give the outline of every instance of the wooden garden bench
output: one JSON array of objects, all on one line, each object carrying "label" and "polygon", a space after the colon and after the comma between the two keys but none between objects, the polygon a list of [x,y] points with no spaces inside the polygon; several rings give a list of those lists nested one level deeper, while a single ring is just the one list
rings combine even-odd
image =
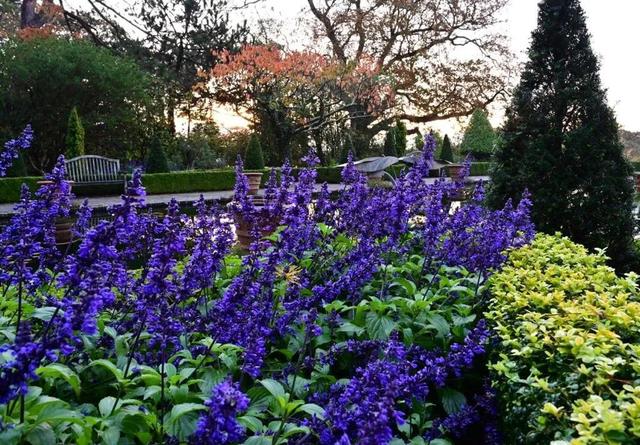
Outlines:
[{"label": "wooden garden bench", "polygon": [[120,161],[117,159],[112,159],[95,155],[83,155],[65,161],[66,172],[70,180],[78,184],[105,184],[122,183],[126,190],[126,175],[120,169]]}]

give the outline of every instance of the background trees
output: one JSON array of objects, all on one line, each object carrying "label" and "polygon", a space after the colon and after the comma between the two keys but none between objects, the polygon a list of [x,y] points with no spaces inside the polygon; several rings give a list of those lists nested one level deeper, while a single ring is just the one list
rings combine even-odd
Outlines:
[{"label": "background trees", "polygon": [[154,81],[130,59],[114,56],[109,50],[97,47],[88,41],[51,37],[37,37],[24,40],[14,39],[3,45],[0,54],[0,127],[15,133],[27,123],[31,122],[37,137],[26,156],[30,168],[41,171],[49,169],[58,155],[63,151],[69,110],[76,106],[83,119],[86,133],[85,144],[92,153],[116,157],[129,153],[139,158],[144,157],[144,147],[148,134],[162,121],[162,115],[153,99]]},{"label": "background trees", "polygon": [[[506,85],[504,72],[509,70],[509,55],[502,35],[491,30],[498,20],[497,15],[507,0],[470,0],[448,1],[430,0],[410,2],[404,0],[372,1],[339,0],[333,1],[307,0],[315,21],[314,34],[318,45],[325,44],[334,59],[343,65],[358,64],[366,60],[373,66],[378,74],[393,77],[393,91],[395,100],[382,109],[373,109],[367,100],[356,100],[349,109],[351,116],[350,127],[370,138],[399,118],[415,123],[424,123],[436,120],[468,115],[476,108],[483,108],[504,93]],[[467,51],[456,51],[463,46]]]},{"label": "background trees", "polygon": [[489,198],[492,206],[498,206],[509,198],[515,199],[526,188],[532,193],[533,217],[538,229],[548,233],[559,231],[592,248],[605,248],[617,267],[627,268],[632,260],[631,248],[633,224],[631,213],[633,192],[630,167],[623,157],[616,120],[606,101],[606,96],[600,82],[598,60],[593,53],[583,11],[578,0],[546,0],[540,3],[538,27],[533,33],[528,62],[508,112],[501,143],[496,155],[496,166]]}]

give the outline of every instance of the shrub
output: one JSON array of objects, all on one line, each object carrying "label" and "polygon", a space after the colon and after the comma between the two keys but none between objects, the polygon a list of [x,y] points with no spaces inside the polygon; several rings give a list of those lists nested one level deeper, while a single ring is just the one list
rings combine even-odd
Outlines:
[{"label": "shrub", "polygon": [[591,254],[583,247],[559,236],[538,235],[532,244],[511,252],[507,264],[490,279],[490,291],[493,295],[487,317],[497,334],[499,342],[491,368],[495,374],[495,384],[501,397],[507,443],[540,444],[558,440],[557,444],[630,444],[640,442],[640,296],[636,282],[637,276],[618,277],[613,270],[605,265],[603,253]]},{"label": "shrub", "polygon": [[147,159],[146,164],[146,173],[164,173],[169,171],[168,162],[161,138],[158,136],[154,136],[151,141],[150,148]]},{"label": "shrub", "polygon": [[69,115],[67,131],[65,139],[65,156],[68,160],[85,154],[85,131],[77,111],[77,107],[73,107]]},{"label": "shrub", "polygon": [[259,170],[264,168],[264,159],[260,141],[257,135],[253,134],[250,139],[244,157],[244,164],[246,169],[253,170]]}]

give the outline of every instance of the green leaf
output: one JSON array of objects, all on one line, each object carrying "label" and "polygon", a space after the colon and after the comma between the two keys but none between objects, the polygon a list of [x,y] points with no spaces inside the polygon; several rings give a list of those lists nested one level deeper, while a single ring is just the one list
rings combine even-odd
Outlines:
[{"label": "green leaf", "polygon": [[118,445],[120,440],[120,432],[119,428],[115,426],[112,426],[103,431],[99,432],[99,434],[103,440],[106,445]]},{"label": "green leaf", "polygon": [[35,309],[31,315],[32,318],[36,318],[41,320],[47,322],[51,319],[56,309],[55,307],[40,307],[36,309]]},{"label": "green leaf", "polygon": [[336,330],[339,332],[343,332],[349,334],[355,334],[359,336],[360,335],[365,331],[365,329],[350,322],[345,322]]},{"label": "green leaf", "polygon": [[26,441],[32,445],[56,445],[56,437],[54,432],[52,428],[48,423],[42,423],[32,428],[26,436]]},{"label": "green leaf", "polygon": [[432,440],[429,443],[429,445],[452,445],[452,443],[448,440],[440,438]]},{"label": "green leaf", "polygon": [[444,409],[447,414],[452,414],[458,412],[466,403],[466,399],[464,395],[458,391],[448,388],[444,388],[441,393],[442,404]]},{"label": "green leaf", "polygon": [[272,443],[272,438],[268,437],[260,436],[252,436],[247,439],[244,443],[244,445],[271,445]]},{"label": "green leaf", "polygon": [[[122,401],[115,398],[116,397],[109,396],[100,400],[98,407],[100,413],[102,417],[108,417],[112,412],[116,412],[118,408],[122,407]],[[115,410],[114,408],[115,405]]]},{"label": "green leaf", "polygon": [[264,379],[259,382],[276,398],[280,397],[284,397],[286,393],[283,386],[278,382],[272,379]]},{"label": "green leaf", "polygon": [[36,371],[36,374],[42,377],[54,379],[61,378],[69,384],[77,396],[79,396],[81,391],[81,382],[79,376],[73,371],[65,365],[58,363],[53,363],[48,365],[39,367]]},{"label": "green leaf", "polygon": [[263,427],[261,420],[254,416],[244,415],[246,416],[241,416],[237,419],[240,424],[244,426],[251,431],[255,433],[255,432],[262,431]]},{"label": "green leaf", "polygon": [[300,406],[299,410],[300,410],[307,413],[320,419],[324,419],[325,415],[325,411],[323,408],[316,404],[310,403],[308,403],[301,406]]},{"label": "green leaf", "polygon": [[438,337],[443,338],[447,336],[450,332],[450,328],[449,324],[446,319],[442,316],[438,314],[430,314],[427,318],[430,327],[434,328],[438,332]]},{"label": "green leaf", "polygon": [[197,421],[199,417],[199,411],[207,410],[206,409],[205,405],[193,403],[185,403],[176,405],[172,408],[171,412],[165,415],[164,422],[166,432],[181,441],[185,441],[195,430],[197,426]]},{"label": "green leaf", "polygon": [[411,297],[416,294],[417,288],[415,283],[403,277],[399,277],[394,279],[390,286],[391,287],[396,287],[400,286],[400,287],[404,288],[408,296]]},{"label": "green leaf", "polygon": [[369,312],[366,317],[366,322],[367,330],[372,339],[377,339],[386,340],[394,329],[395,329],[396,323],[388,317],[384,315]]}]

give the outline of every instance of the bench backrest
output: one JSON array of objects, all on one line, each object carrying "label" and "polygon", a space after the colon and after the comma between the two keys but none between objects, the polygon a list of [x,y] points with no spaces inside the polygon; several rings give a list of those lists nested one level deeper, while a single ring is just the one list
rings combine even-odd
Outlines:
[{"label": "bench backrest", "polygon": [[84,155],[64,161],[67,173],[70,179],[78,183],[89,182],[93,183],[108,182],[116,182],[121,180],[120,169],[120,161],[117,159],[112,159],[95,155]]}]

